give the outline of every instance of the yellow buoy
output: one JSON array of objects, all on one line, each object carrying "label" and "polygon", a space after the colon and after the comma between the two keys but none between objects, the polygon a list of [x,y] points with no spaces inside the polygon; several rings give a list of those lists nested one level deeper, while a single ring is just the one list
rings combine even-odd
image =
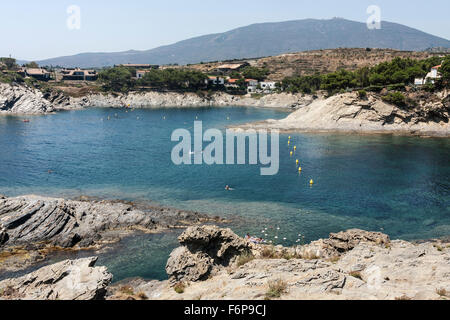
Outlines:
[{"label": "yellow buoy", "polygon": [[300,166],[298,171],[301,172],[302,170],[302,168]]},{"label": "yellow buoy", "polygon": [[314,183],[313,179],[311,179],[310,182],[311,185],[315,184]]},{"label": "yellow buoy", "polygon": [[293,154],[292,150],[290,153],[290,156],[294,155]]},{"label": "yellow buoy", "polygon": [[294,150],[298,149],[296,148],[298,147],[294,146]]},{"label": "yellow buoy", "polygon": [[297,166],[299,164],[299,160],[297,158],[296,162]]},{"label": "yellow buoy", "polygon": [[290,141],[288,141],[288,145],[290,145]]},{"label": "yellow buoy", "polygon": [[288,138],[290,141],[291,137],[291,136],[289,136]]}]

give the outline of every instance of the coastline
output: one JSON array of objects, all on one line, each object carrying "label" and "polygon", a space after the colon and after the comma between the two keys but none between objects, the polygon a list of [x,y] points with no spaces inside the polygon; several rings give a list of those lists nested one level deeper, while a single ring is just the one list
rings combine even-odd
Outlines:
[{"label": "coastline", "polygon": [[360,98],[357,93],[344,93],[329,97],[297,94],[279,93],[268,94],[256,98],[250,95],[235,96],[224,93],[215,93],[210,96],[200,96],[194,93],[156,92],[132,92],[124,94],[90,94],[80,97],[71,97],[62,93],[45,95],[39,91],[28,87],[0,84],[0,115],[16,115],[20,116],[50,114],[58,111],[79,110],[93,107],[108,108],[128,108],[137,109],[201,107],[221,107],[225,106],[242,107],[273,108],[291,112],[286,119],[265,121],[245,124],[231,128],[236,130],[259,129],[277,129],[284,133],[297,132],[322,133],[412,135],[426,137],[450,137],[450,117],[449,92],[445,90],[441,92],[423,97],[416,107],[401,108],[383,101],[379,95],[370,93],[364,98]]},{"label": "coastline", "polygon": [[365,98],[360,98],[357,93],[344,93],[324,99],[319,99],[307,106],[295,111],[283,120],[269,120],[229,127],[237,132],[250,129],[257,130],[263,129],[267,130],[274,129],[284,133],[295,132],[325,133],[360,134],[375,134],[412,135],[430,137],[450,137],[449,111],[450,107],[448,100],[448,92],[442,92],[443,100],[434,99],[434,101],[422,101],[419,106],[412,108],[403,108],[384,102],[378,95],[370,94]]},{"label": "coastline", "polygon": [[147,280],[140,278],[126,279],[112,284],[113,276],[105,266],[96,267],[97,257],[66,260],[46,266],[25,275],[0,281],[0,298],[7,300],[23,299],[52,300],[208,300],[214,299],[241,300],[352,300],[356,299],[385,300],[449,300],[450,280],[446,277],[450,255],[450,243],[446,240],[434,240],[415,243],[399,240],[392,240],[386,234],[355,229],[330,234],[329,238],[317,240],[307,244],[287,247],[253,243],[236,235],[233,231],[210,225],[188,227],[178,238],[180,246],[172,251],[166,265],[168,280]]},{"label": "coastline", "polygon": [[105,200],[83,196],[73,200],[32,195],[19,196],[10,198],[0,195],[0,272],[16,272],[33,266],[46,260],[48,256],[56,252],[76,253],[80,251],[99,250],[108,245],[119,242],[123,239],[137,233],[163,233],[169,230],[184,229],[192,225],[210,223],[226,224],[228,221],[217,216],[212,216],[194,211],[182,210],[139,202],[139,203],[117,200]]}]

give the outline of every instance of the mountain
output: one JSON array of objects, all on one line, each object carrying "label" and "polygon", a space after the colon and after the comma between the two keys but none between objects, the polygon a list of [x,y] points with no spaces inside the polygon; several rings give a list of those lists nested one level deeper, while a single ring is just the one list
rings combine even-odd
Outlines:
[{"label": "mountain", "polygon": [[57,65],[69,67],[100,67],[123,63],[178,64],[198,63],[202,61],[210,61],[271,56],[284,53],[322,49],[343,48],[387,48],[411,51],[419,51],[435,47],[450,48],[450,40],[437,37],[400,24],[388,22],[382,22],[381,29],[375,30],[369,30],[365,23],[351,21],[340,18],[335,18],[327,20],[308,19],[274,23],[261,23],[239,28],[223,33],[207,35],[193,38],[169,45],[145,51],[131,51],[112,53],[83,53],[75,55],[38,61],[39,65]]}]

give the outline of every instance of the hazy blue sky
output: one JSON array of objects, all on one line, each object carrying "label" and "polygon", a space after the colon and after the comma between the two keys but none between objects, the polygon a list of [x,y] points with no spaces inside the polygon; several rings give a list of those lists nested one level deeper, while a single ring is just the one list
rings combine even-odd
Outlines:
[{"label": "hazy blue sky", "polygon": [[[340,17],[365,22],[368,17],[366,10],[369,5],[377,5],[381,8],[383,20],[404,24],[450,40],[450,0],[429,0],[425,1],[407,0],[247,0],[167,0],[163,1],[151,0],[39,0],[26,0],[4,1],[0,2],[1,17],[0,22],[1,37],[0,48],[0,56],[11,55],[20,59],[35,60],[84,52],[106,52],[123,51],[131,49],[144,50],[205,34],[221,32],[254,23],[282,21],[309,18],[324,18]],[[81,30],[68,30],[66,22],[69,16],[66,11],[71,4],[81,7]]]}]

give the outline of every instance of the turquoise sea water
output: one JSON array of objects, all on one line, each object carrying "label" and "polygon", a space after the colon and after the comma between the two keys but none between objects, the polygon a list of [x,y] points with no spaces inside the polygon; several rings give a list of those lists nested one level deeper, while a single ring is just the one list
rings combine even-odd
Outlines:
[{"label": "turquoise sea water", "polygon": [[[170,141],[172,130],[179,128],[192,129],[195,119],[202,120],[204,128],[224,129],[228,125],[271,118],[277,119],[286,117],[285,112],[276,109],[230,108],[163,109],[126,111],[114,109],[93,109],[30,117],[31,123],[23,123],[23,117],[0,117],[0,193],[10,196],[29,194],[70,197],[85,195],[132,200],[153,201],[161,205],[195,210],[231,218],[230,228],[242,235],[249,233],[260,236],[267,227],[266,239],[286,245],[296,244],[300,233],[309,241],[324,237],[330,233],[350,228],[360,228],[384,232],[395,238],[411,240],[446,236],[450,235],[450,139],[371,135],[319,134],[292,134],[292,143],[288,147],[288,135],[280,135],[280,172],[274,176],[260,176],[260,166],[243,165],[227,166],[175,166],[171,161],[171,151],[175,143]],[[124,240],[111,250],[101,253],[99,264],[108,265],[116,280],[137,276],[158,280],[165,277],[164,266],[170,251],[177,245],[176,238],[181,230],[160,235],[141,235]],[[298,174],[295,159],[299,159],[303,169],[302,174]],[[298,150],[292,158],[289,154],[295,144]],[[223,189],[227,184],[236,190],[229,192]],[[315,184],[311,187],[308,182],[314,178]],[[79,255],[92,255],[88,252]]]}]

